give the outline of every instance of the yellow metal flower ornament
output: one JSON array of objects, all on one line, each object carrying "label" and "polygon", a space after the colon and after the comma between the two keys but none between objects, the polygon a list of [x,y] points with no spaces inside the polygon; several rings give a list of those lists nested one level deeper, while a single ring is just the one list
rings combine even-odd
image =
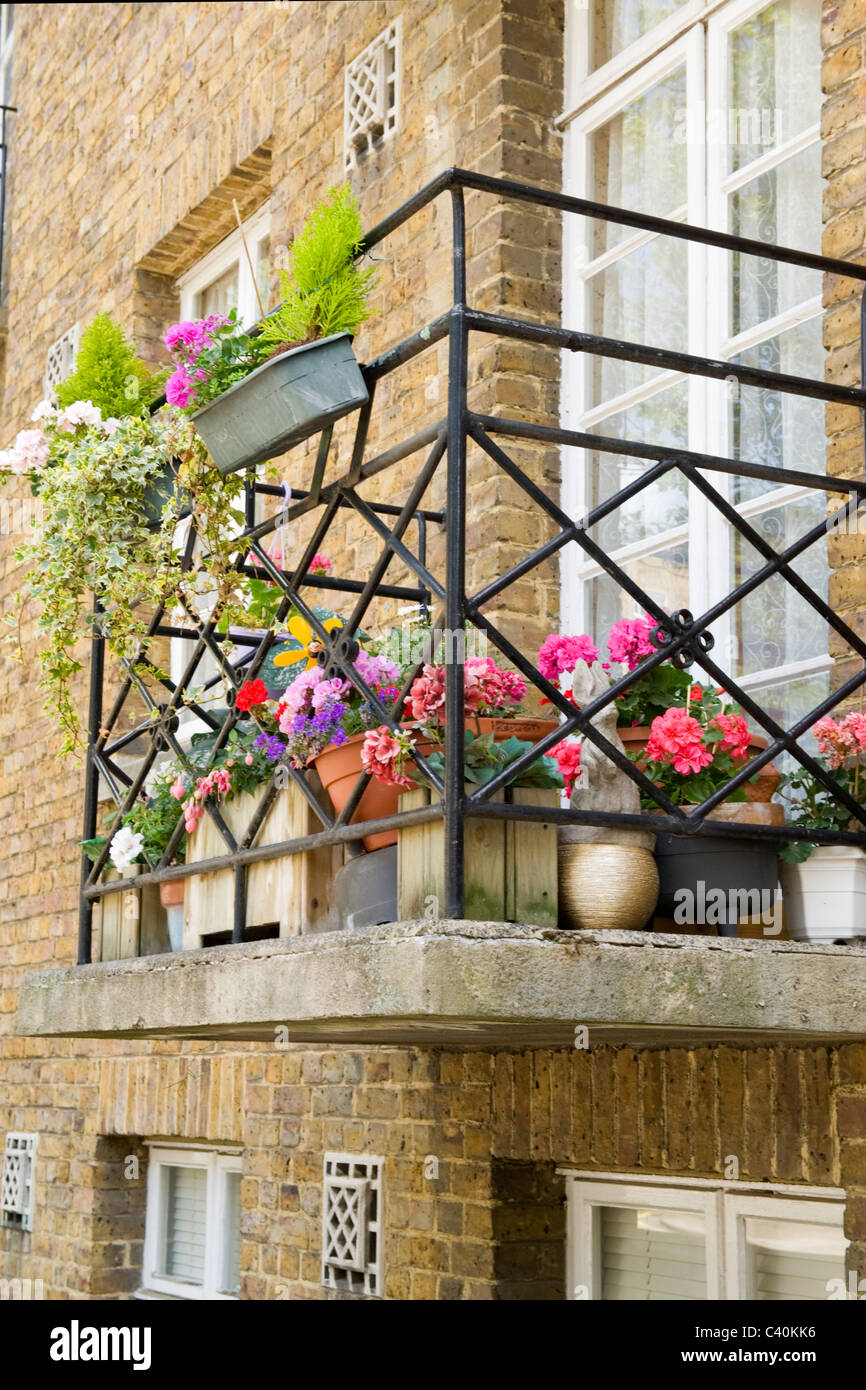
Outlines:
[{"label": "yellow metal flower ornament", "polygon": [[[299,615],[291,617],[287,626],[290,635],[298,645],[290,650],[284,650],[273,658],[274,667],[292,666],[302,661],[306,663],[304,669],[309,669],[317,664],[316,655],[321,646],[320,640],[313,631],[309,623]],[[343,626],[342,620],[336,617],[323,619],[321,626],[328,632]]]}]

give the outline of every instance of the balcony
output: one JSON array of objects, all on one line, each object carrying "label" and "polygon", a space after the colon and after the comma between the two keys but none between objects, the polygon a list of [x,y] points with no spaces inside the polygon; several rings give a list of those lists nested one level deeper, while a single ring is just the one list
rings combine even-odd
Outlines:
[{"label": "balcony", "polygon": [[[370,232],[368,252],[441,197],[451,204],[453,299],[450,309],[363,366],[371,401],[356,415],[346,470],[333,478],[332,430],[324,430],[305,487],[272,517],[258,518],[284,491],[251,471],[245,481],[245,523],[236,536],[236,573],[272,587],[272,618],[261,630],[222,631],[218,607],[154,612],[141,648],[110,693],[102,636],[93,639],[83,840],[95,841],[106,799],[120,818],[140,801],[149,779],[168,763],[194,777],[223,763],[238,737],[271,732],[258,707],[239,708],[237,693],[270,670],[292,619],[304,624],[306,656],[364,702],[371,722],[397,733],[405,729],[411,690],[432,652],[444,650],[443,757],[435,742],[416,737],[412,758],[425,784],[384,812],[367,810],[375,780],[361,767],[338,808],[318,771],[281,756],[254,794],[203,801],[204,818],[183,852],[182,812],[162,853],[138,866],[134,878],[111,876],[108,840],[82,866],[78,967],[30,976],[20,995],[19,1029],[26,1034],[268,1038],[283,1027],[291,1040],[447,1041],[550,1045],[572,1042],[580,1025],[631,1042],[774,1038],[839,1040],[862,1035],[866,964],[855,906],[849,944],[836,944],[833,920],[824,920],[817,941],[788,941],[776,917],[737,939],[739,919],[759,913],[722,909],[710,934],[676,933],[670,910],[648,931],[629,930],[585,874],[574,895],[581,931],[557,904],[556,843],[652,856],[652,837],[663,836],[674,859],[679,845],[771,857],[786,844],[836,847],[859,865],[866,844],[858,756],[829,766],[806,738],[820,718],[849,709],[866,682],[866,641],[806,582],[794,564],[828,539],[826,519],[778,550],[728,497],[727,478],[794,487],[835,498],[833,525],[858,513],[866,482],[629,438],[624,439],[473,410],[469,385],[471,356],[479,341],[506,340],[770,392],[864,409],[864,390],[474,309],[467,296],[465,193],[525,205],[823,273],[866,280],[866,268],[584,201],[500,179],[449,169]],[[572,696],[492,613],[515,585],[575,544],[647,618],[639,663]],[[701,613],[668,609],[600,544],[601,522],[677,475],[761,558],[747,577]],[[715,653],[714,628],[746,598],[776,579],[791,587],[851,656],[829,693],[786,728]],[[606,716],[656,672],[725,693],[748,721],[749,739],[732,754],[730,773],[688,802],[642,746],[632,758]],[[557,720],[521,722],[522,746],[473,779],[464,759],[468,651],[478,639],[524,683],[533,717],[544,699]],[[469,584],[467,480],[470,449],[543,520],[549,536],[500,572]],[[390,376],[448,340],[447,412],[412,436],[369,457],[368,432]],[[529,447],[594,452],[640,463],[642,470],[578,518],[567,514],[537,473],[511,456]],[[386,604],[413,605],[429,644],[402,669],[400,691],[388,701],[355,663],[366,626],[376,629]],[[768,796],[763,815],[727,816],[779,764],[802,771],[829,813],[792,823]],[[376,539],[378,557],[352,573],[322,574],[313,563],[348,516]],[[584,742],[576,803],[530,785],[540,760],[573,736]],[[366,878],[383,839],[398,841],[387,871],[399,884],[388,919],[375,921],[380,883]],[[185,883],[183,929],[172,952],[158,890]],[[290,568],[277,564],[269,544],[280,526],[308,527]],[[401,503],[385,500],[388,475],[411,460],[411,482]],[[183,652],[182,670],[166,676],[159,658],[167,639]],[[311,596],[344,600],[339,622],[327,620]],[[354,917],[333,885],[354,883]],[[194,563],[195,525],[189,528],[184,564]],[[192,728],[207,756],[193,760]]]}]

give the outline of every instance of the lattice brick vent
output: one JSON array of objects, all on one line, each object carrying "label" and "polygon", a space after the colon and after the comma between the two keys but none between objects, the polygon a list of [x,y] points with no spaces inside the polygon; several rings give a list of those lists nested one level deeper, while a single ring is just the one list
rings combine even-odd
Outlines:
[{"label": "lattice brick vent", "polygon": [[79,325],[75,324],[69,329],[49,348],[47,355],[44,382],[44,393],[46,398],[50,398],[56,386],[70,374],[74,367],[78,348],[79,334]]},{"label": "lattice brick vent", "polygon": [[0,1210],[3,1226],[32,1231],[35,1164],[35,1155],[38,1135],[30,1133],[8,1133],[6,1137],[0,1191]]},{"label": "lattice brick vent", "polygon": [[354,167],[359,158],[396,129],[398,120],[400,77],[400,22],[398,18],[347,66],[345,76],[344,125],[345,164],[347,169]]},{"label": "lattice brick vent", "polygon": [[323,1284],[327,1287],[360,1294],[376,1295],[381,1292],[382,1212],[381,1174],[384,1160],[379,1157],[332,1153],[325,1155],[323,1193]]}]

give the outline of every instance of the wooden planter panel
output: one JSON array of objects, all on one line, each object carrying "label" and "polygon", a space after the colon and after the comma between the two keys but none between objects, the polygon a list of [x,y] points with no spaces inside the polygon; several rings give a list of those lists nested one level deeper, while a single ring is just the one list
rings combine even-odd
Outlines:
[{"label": "wooden planter panel", "polygon": [[[342,863],[342,847],[328,847],[250,865],[247,869],[246,928],[276,926],[280,937],[337,924],[333,893],[333,876]],[[188,878],[184,903],[184,950],[200,948],[211,933],[230,931],[233,923],[234,871],[230,870]],[[259,845],[271,844],[315,833],[323,828],[300,790],[292,783],[278,792],[257,839]],[[244,794],[220,805],[221,814],[237,842],[241,841],[266,791],[263,786],[253,795]],[[216,826],[206,812],[187,844],[187,863],[223,855],[228,850]]]},{"label": "wooden planter panel", "polygon": [[154,954],[159,948],[157,941],[162,926],[167,940],[164,912],[160,904],[158,887],[147,884],[142,890],[131,886],[142,870],[139,865],[134,865],[120,874],[112,868],[106,876],[108,881],[115,881],[122,877],[131,881],[130,890],[109,895],[101,899],[95,912],[99,927],[99,948],[98,959],[104,961],[133,958],[143,954]]},{"label": "wooden planter panel", "polygon": [[[556,928],[558,911],[556,826],[552,823],[516,822],[472,817],[465,822],[465,916],[471,920],[512,921]],[[444,868],[444,825],[442,820],[400,830],[398,844],[398,918],[404,921],[442,915],[445,899]],[[509,788],[509,799],[518,804],[559,807],[559,794],[554,790]],[[421,788],[401,795],[400,810],[417,809],[440,799],[438,793]]]}]

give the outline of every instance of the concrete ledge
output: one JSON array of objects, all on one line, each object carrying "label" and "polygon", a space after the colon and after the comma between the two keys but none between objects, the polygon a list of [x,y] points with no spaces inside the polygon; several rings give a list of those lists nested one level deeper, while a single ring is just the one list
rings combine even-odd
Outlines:
[{"label": "concrete ledge", "polygon": [[844,1041],[866,1036],[866,948],[624,932],[559,932],[495,923],[422,921],[352,932],[333,933],[46,971],[26,977],[19,996],[18,1032],[27,1035],[114,1037],[176,1037],[274,1040],[277,1027],[287,1028],[290,1041],[378,1042],[524,1046],[573,1044],[577,1025],[586,1025],[594,1037],[643,1045],[716,1041]]}]

